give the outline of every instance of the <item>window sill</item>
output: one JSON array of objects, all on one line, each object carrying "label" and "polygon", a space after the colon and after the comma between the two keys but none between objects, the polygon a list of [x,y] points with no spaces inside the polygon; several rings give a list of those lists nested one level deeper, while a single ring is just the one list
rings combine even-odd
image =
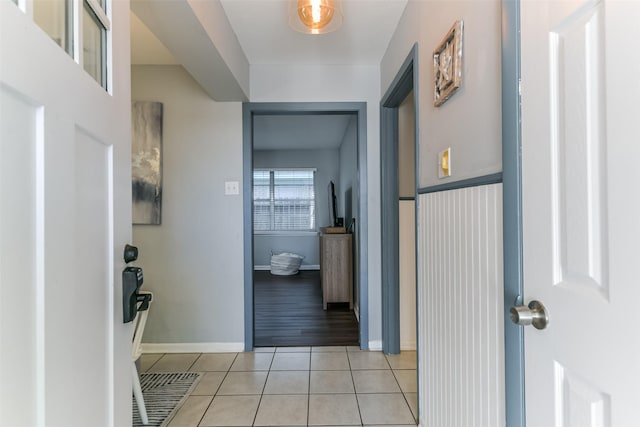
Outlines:
[{"label": "window sill", "polygon": [[317,236],[319,232],[315,231],[254,231],[254,235],[269,236],[297,236],[301,237],[308,236]]}]

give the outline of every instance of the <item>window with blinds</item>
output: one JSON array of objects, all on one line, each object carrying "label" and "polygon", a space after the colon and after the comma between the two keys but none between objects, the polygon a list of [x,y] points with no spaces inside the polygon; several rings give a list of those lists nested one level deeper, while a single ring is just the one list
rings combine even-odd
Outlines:
[{"label": "window with blinds", "polygon": [[254,231],[315,231],[316,227],[315,220],[315,192],[314,181],[315,169],[254,169],[253,175]]}]

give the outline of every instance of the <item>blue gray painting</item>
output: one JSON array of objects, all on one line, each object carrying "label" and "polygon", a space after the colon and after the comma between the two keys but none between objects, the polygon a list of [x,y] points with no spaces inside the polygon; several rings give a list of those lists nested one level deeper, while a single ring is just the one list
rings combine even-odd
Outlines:
[{"label": "blue gray painting", "polygon": [[162,134],[163,104],[158,102],[133,101],[132,106],[132,207],[133,224],[161,224],[162,178]]}]

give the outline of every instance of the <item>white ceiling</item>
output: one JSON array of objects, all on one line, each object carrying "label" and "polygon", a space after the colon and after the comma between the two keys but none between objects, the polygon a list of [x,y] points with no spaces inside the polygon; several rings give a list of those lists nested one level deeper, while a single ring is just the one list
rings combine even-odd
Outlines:
[{"label": "white ceiling", "polygon": [[408,0],[343,0],[343,26],[333,33],[321,35],[309,35],[296,32],[288,24],[289,0],[220,0],[230,23],[250,64],[340,64],[379,65],[404,10]]},{"label": "white ceiling", "polygon": [[[219,0],[249,64],[379,65],[404,10],[408,0],[342,0],[343,26],[335,32],[322,35],[309,35],[298,33],[288,25],[289,0]],[[351,117],[347,115],[296,115],[290,116],[256,116],[254,149],[318,149],[339,147]],[[131,18],[131,47],[132,64],[175,64],[179,63],[167,48],[133,12]]]},{"label": "white ceiling", "polygon": [[355,116],[351,115],[319,115],[262,115],[254,116],[254,150],[323,149],[336,149],[340,147],[350,121]]},{"label": "white ceiling", "polygon": [[177,64],[177,62],[171,53],[165,46],[134,13],[130,13],[130,20],[131,42],[131,63],[134,65],[160,65]]},{"label": "white ceiling", "polygon": [[[397,26],[408,0],[342,0],[343,18],[343,27],[332,33],[321,35],[310,35],[298,33],[289,26],[288,21],[289,0],[220,0],[232,28],[250,64],[338,64],[379,65],[391,38]],[[132,64],[175,64],[176,60],[170,52],[140,20],[136,15],[132,14],[131,23]]]}]

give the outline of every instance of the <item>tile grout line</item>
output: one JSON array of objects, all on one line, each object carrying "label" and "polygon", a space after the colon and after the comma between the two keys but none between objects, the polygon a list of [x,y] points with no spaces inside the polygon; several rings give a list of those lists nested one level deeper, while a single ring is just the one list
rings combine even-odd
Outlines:
[{"label": "tile grout line", "polygon": [[[206,414],[213,404],[213,402],[228,375],[233,365],[238,357],[239,353],[236,353],[231,363],[227,369],[223,377],[212,396],[211,400],[209,404],[203,413],[197,425],[199,427],[202,422]],[[203,376],[208,372],[216,372],[214,371],[204,371]]]},{"label": "tile grout line", "polygon": [[[271,373],[271,369],[275,360],[275,355],[277,351],[277,346],[275,349],[274,347],[274,352],[269,354],[272,354],[271,361],[269,365],[266,378],[263,386],[260,395],[258,403],[255,414],[254,413],[253,421],[251,425],[254,426],[256,422],[258,413],[259,412],[267,382]],[[256,354],[254,351],[254,355]]]},{"label": "tile grout line", "polygon": [[307,420],[306,425],[309,426],[310,420],[310,399],[311,395],[310,391],[311,379],[312,361],[312,357],[313,347],[310,347],[309,359],[308,381],[307,394]]},{"label": "tile grout line", "polygon": [[[150,373],[150,371],[154,365],[158,363],[165,355],[167,353],[162,353],[160,357],[145,370],[144,373]],[[142,355],[141,356],[142,358]],[[141,361],[141,358],[140,359]]]},{"label": "tile grout line", "polygon": [[[197,425],[203,422],[205,415],[211,408],[216,397],[219,396],[219,392],[224,382],[232,371],[233,366],[239,359],[239,353],[235,353],[232,361],[225,371],[216,371],[219,372],[224,372],[222,379],[211,396],[211,400],[201,415]],[[306,391],[307,397],[306,425],[310,426],[312,421],[310,417],[311,395],[311,385],[313,369],[312,363],[313,357],[313,349],[308,352],[304,352],[308,358],[308,369],[306,369],[308,382]],[[275,362],[276,350],[269,355],[271,355],[266,377],[259,394],[258,404],[251,425],[256,427],[257,416],[265,394],[268,381],[271,373],[289,371],[273,371],[273,367]],[[346,352],[348,369],[354,391],[353,391],[360,420],[360,426],[364,425],[362,409],[358,398],[360,394],[388,394],[383,392],[373,393],[357,393],[352,362],[348,351]],[[406,371],[402,369],[395,370],[391,367],[391,363],[387,355],[383,355],[388,365],[384,370],[390,370],[399,389],[405,403],[414,422],[417,424],[417,418],[413,413],[407,394],[401,387],[396,371]],[[196,364],[206,353],[200,353],[191,364],[189,367],[189,373]],[[318,372],[346,372],[346,370],[340,369],[333,369],[329,370],[319,370]],[[163,354],[148,368],[150,369],[163,358],[167,354]],[[263,370],[254,369],[249,371],[245,369],[237,372],[259,372]],[[343,393],[331,392],[333,393],[320,393],[318,394],[338,395]],[[205,375],[210,372],[217,372],[215,371],[197,371]],[[405,369],[413,371],[417,373],[417,369]],[[285,392],[284,394],[278,393],[278,395],[290,395]],[[322,353],[318,358],[323,358]]]},{"label": "tile grout line", "polygon": [[357,392],[354,378],[353,377],[353,371],[349,354],[349,351],[347,351],[347,359],[349,367],[349,372],[351,377],[352,383],[354,390],[354,394],[356,399],[356,403],[358,410],[358,415],[360,419],[360,426],[364,425],[363,419]]},{"label": "tile grout line", "polygon": [[[407,405],[412,416],[414,420],[415,421],[416,421],[416,417],[414,415],[406,395],[405,391],[403,390],[401,385],[396,374],[396,370],[395,370],[391,367],[391,371],[395,381],[399,388],[404,400]],[[385,358],[386,358],[389,365],[391,365],[386,355],[385,354]],[[417,371],[416,369],[416,373],[417,375]]]}]

